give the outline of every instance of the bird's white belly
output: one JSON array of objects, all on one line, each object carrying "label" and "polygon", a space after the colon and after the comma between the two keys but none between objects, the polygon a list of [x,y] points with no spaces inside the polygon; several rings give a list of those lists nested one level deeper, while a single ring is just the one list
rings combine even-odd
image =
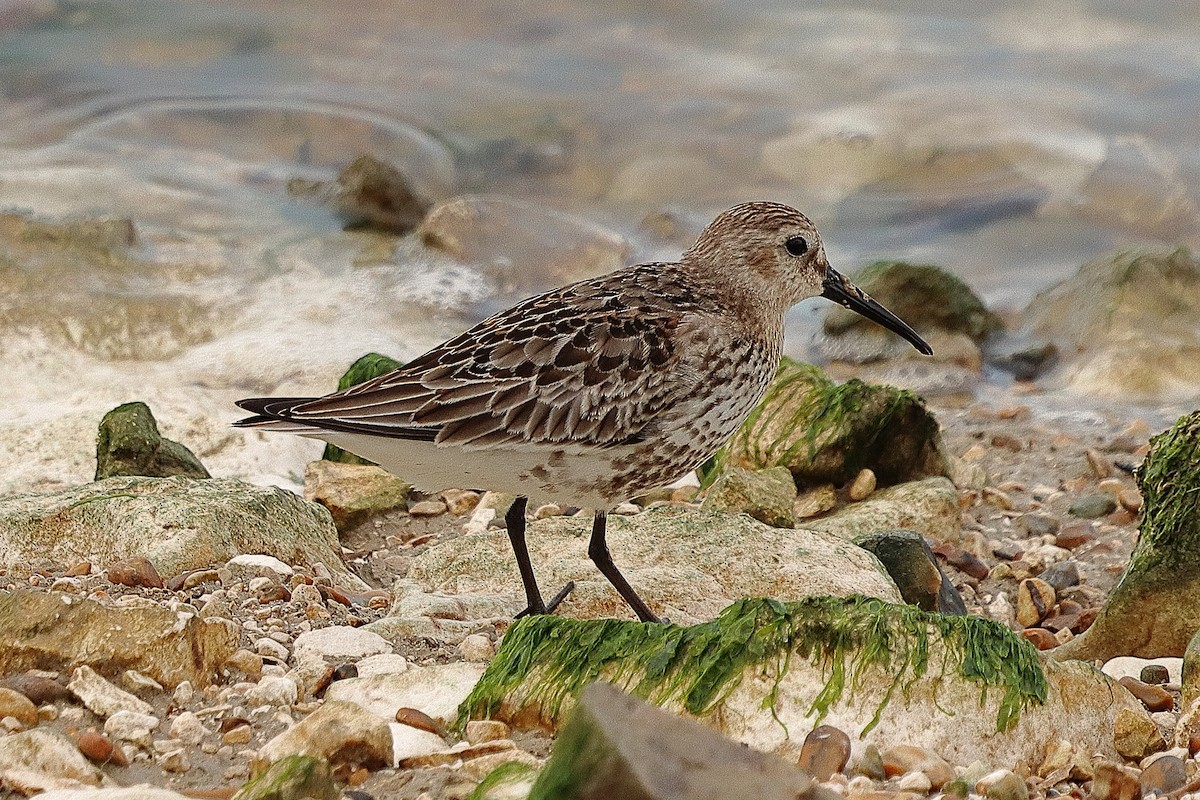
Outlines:
[{"label": "bird's white belly", "polygon": [[595,509],[606,509],[626,498],[603,497],[596,489],[611,475],[613,459],[627,455],[629,448],[586,448],[566,444],[562,448],[540,447],[467,450],[457,447],[439,447],[430,442],[381,437],[337,431],[321,431],[304,435],[323,440],[373,462],[424,491],[435,491],[447,488],[479,489],[528,496],[532,503],[553,502]]}]

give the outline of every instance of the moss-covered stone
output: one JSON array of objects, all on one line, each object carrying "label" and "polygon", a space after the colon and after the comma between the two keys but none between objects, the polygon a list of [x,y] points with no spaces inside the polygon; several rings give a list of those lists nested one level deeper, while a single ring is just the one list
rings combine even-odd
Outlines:
[{"label": "moss-covered stone", "polygon": [[786,467],[775,467],[757,471],[732,467],[725,470],[709,489],[701,505],[702,509],[735,513],[746,513],[762,522],[775,527],[793,527],[795,523],[794,507],[796,492],[794,480]]},{"label": "moss-covered stone", "polygon": [[209,478],[210,474],[195,455],[184,445],[162,437],[149,407],[144,402],[130,402],[117,407],[105,415],[99,426],[97,438],[97,465],[95,480],[119,476],[169,477],[176,475],[194,478]]},{"label": "moss-covered stone", "polygon": [[[955,275],[937,266],[894,261],[880,261],[868,265],[853,276],[853,282],[919,331],[928,331],[934,329],[965,334],[977,342],[1003,327],[1001,319],[989,310],[968,285]],[[878,326],[848,309],[833,307],[824,318],[824,329],[827,334],[836,335],[852,329],[875,330]]]},{"label": "moss-covered stone", "polygon": [[1172,428],[1150,440],[1150,451],[1134,475],[1144,499],[1140,535],[1124,575],[1109,597],[1093,625],[1080,636],[1053,651],[1055,658],[1105,659],[1122,654],[1149,658],[1183,655],[1190,639],[1200,627],[1200,410],[1180,418]]},{"label": "moss-covered stone", "polygon": [[629,696],[610,685],[596,682],[583,691],[580,704],[562,731],[550,759],[529,794],[529,800],[691,800],[698,798],[756,798],[760,800],[836,800],[838,795],[816,786],[811,776],[779,758],[747,748],[691,720],[675,716]]},{"label": "moss-covered stone", "polygon": [[331,766],[326,760],[305,755],[291,755],[274,763],[261,775],[247,783],[233,796],[232,800],[300,800],[305,797],[317,800],[335,800],[340,796],[340,791],[333,777]]},{"label": "moss-covered stone", "polygon": [[886,386],[868,384],[856,379],[837,385],[817,367],[785,358],[764,398],[702,476],[711,482],[725,465],[757,470],[782,465],[790,470],[797,484],[802,487],[828,482],[844,485],[864,468],[871,468],[883,486],[945,473],[945,461],[941,451],[939,426],[920,398],[910,392]]},{"label": "moss-covered stone", "polygon": [[836,702],[864,688],[865,675],[881,668],[893,679],[862,734],[873,727],[897,690],[903,694],[931,668],[931,646],[937,645],[946,655],[940,667],[978,684],[982,696],[993,690],[1003,694],[995,721],[995,730],[1009,730],[1029,704],[1045,702],[1047,685],[1034,648],[1001,624],[977,617],[930,614],[913,607],[860,598],[813,598],[789,604],[767,599],[744,599],[727,608],[716,620],[689,627],[608,620],[571,620],[545,615],[519,620],[510,630],[486,673],[460,708],[460,726],[470,718],[491,717],[503,709],[516,723],[551,725],[586,684],[606,679],[658,705],[676,704],[697,717],[710,714],[750,672],[765,672],[775,684],[761,703],[774,714],[777,710],[777,688],[794,659],[822,665],[827,678],[808,711],[819,721]]},{"label": "moss-covered stone", "polygon": [[468,797],[468,800],[527,800],[538,771],[531,765],[516,761],[509,761],[499,765],[489,773],[477,786]]},{"label": "moss-covered stone", "polygon": [[[372,352],[361,357],[354,362],[338,381],[337,390],[341,391],[388,373],[404,365],[403,363],[384,355]],[[353,464],[374,465],[374,463],[331,444],[326,444],[322,457],[325,460]]]}]

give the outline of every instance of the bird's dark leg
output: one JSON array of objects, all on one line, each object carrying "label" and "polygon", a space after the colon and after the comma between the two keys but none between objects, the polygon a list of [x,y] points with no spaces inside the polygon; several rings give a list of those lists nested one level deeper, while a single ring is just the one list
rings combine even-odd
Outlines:
[{"label": "bird's dark leg", "polygon": [[544,602],[535,578],[525,538],[527,497],[518,496],[505,514],[506,529],[513,549],[527,599],[527,607],[516,615],[517,618],[529,615],[552,613],[557,607],[574,588],[574,583],[569,581],[551,600],[549,604]]},{"label": "bird's dark leg", "polygon": [[589,542],[588,555],[598,568],[637,615],[642,622],[658,622],[662,621],[648,607],[632,588],[612,560],[606,541],[606,513],[598,510],[594,517],[591,537]]}]

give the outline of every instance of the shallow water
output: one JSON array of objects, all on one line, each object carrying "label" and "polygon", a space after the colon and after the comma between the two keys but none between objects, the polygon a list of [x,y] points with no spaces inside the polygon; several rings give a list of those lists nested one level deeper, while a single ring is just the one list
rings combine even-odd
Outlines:
[{"label": "shallow water", "polygon": [[[0,206],[45,217],[130,216],[138,242],[120,263],[66,261],[0,270],[0,367],[9,378],[0,387],[0,491],[87,478],[93,426],[105,409],[128,399],[148,399],[169,435],[192,437],[214,471],[287,481],[316,446],[245,441],[223,427],[238,414],[229,401],[246,394],[325,391],[348,362],[369,349],[409,358],[510,299],[575,277],[547,263],[462,266],[411,243],[343,229],[330,211],[285,192],[290,178],[328,179],[361,152],[398,164],[431,200],[472,192],[511,198],[607,227],[628,240],[628,258],[673,257],[711,214],[742,199],[761,198],[794,203],[819,222],[834,264],[848,270],[880,257],[940,262],[965,278],[996,308],[1013,310],[1093,256],[1140,244],[1200,244],[1200,16],[1178,3],[869,3],[719,2],[355,3],[351,15],[334,3],[56,2],[15,0],[0,7]],[[809,353],[820,300],[793,311],[789,349]],[[640,224],[648,213],[674,211],[675,234]],[[488,243],[499,256],[520,246],[516,232]]]}]

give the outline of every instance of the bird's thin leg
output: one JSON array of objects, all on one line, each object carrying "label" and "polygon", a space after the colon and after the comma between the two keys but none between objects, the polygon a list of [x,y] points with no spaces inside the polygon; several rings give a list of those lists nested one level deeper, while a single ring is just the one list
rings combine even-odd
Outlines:
[{"label": "bird's thin leg", "polygon": [[589,542],[588,555],[598,568],[637,615],[642,622],[657,622],[661,621],[635,592],[621,573],[613,561],[606,542],[606,513],[598,510],[594,517],[591,537]]},{"label": "bird's thin leg", "polygon": [[505,514],[506,529],[512,546],[527,598],[527,607],[516,615],[517,618],[528,615],[552,613],[557,607],[574,588],[574,583],[569,581],[551,600],[549,604],[544,602],[535,578],[525,538],[527,497],[518,496]]}]

